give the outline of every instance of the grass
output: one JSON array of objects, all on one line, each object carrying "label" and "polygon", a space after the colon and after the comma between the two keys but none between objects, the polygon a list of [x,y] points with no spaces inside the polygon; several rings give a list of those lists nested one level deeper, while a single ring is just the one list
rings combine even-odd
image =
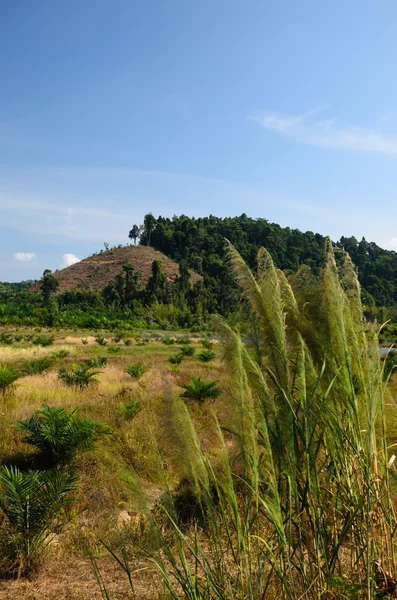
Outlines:
[{"label": "grass", "polygon": [[[384,374],[377,347],[377,333],[363,321],[356,276],[347,259],[338,272],[329,246],[321,279],[315,282],[304,268],[288,281],[264,251],[258,255],[259,272],[255,279],[231,247],[230,259],[243,292],[257,318],[257,346],[245,344],[225,323],[217,322],[224,362],[217,357],[207,363],[185,359],[177,373],[169,370],[167,344],[155,341],[148,346],[124,345],[101,375],[98,385],[77,392],[58,381],[54,370],[24,378],[11,396],[6,396],[6,408],[0,415],[1,426],[0,453],[3,462],[29,451],[24,441],[15,434],[15,421],[27,418],[44,403],[71,410],[77,406],[82,417],[105,422],[112,433],[78,459],[81,485],[76,498],[75,514],[84,516],[85,543],[75,534],[81,528],[78,515],[60,541],[61,550],[46,560],[75,561],[69,580],[82,563],[83,550],[87,545],[109,597],[116,598],[103,561],[113,556],[97,542],[99,537],[120,561],[113,563],[113,578],[121,581],[117,569],[125,576],[125,586],[118,597],[133,597],[132,585],[138,598],[216,598],[223,600],[278,597],[282,600],[385,597],[384,572],[395,573],[396,522],[396,461],[391,460],[397,441],[395,404],[397,381],[393,372]],[[205,385],[224,391],[211,402],[184,402],[179,395]],[[103,349],[94,344],[81,345],[81,336],[69,346],[73,359],[81,362],[98,356]],[[149,373],[139,382],[125,372],[131,361],[149,366]],[[16,364],[19,348],[6,347],[8,366]],[[65,336],[55,342],[64,345]]]}]

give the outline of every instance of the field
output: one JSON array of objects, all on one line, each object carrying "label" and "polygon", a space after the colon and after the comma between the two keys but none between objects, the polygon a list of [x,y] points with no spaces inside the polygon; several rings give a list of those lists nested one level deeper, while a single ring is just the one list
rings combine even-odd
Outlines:
[{"label": "field", "polygon": [[[319,279],[304,268],[288,278],[276,268],[265,249],[258,253],[258,274],[255,278],[232,246],[228,254],[245,299],[251,306],[251,334],[243,338],[219,317],[215,322],[216,340],[141,333],[88,336],[66,331],[6,331],[0,334],[0,382],[10,378],[2,393],[0,457],[3,463],[0,501],[4,514],[0,540],[0,567],[15,579],[2,580],[2,598],[95,599],[134,598],[248,600],[278,597],[283,600],[315,600],[392,598],[396,591],[397,476],[396,465],[397,430],[395,358],[380,355],[378,325],[365,320],[355,270],[347,254],[338,270],[331,245],[327,242],[325,264]],[[49,498],[58,520],[49,513],[35,489]],[[38,540],[51,542],[45,554],[33,554]],[[74,503],[64,501],[76,486],[75,474],[79,478]],[[78,410],[78,417],[57,409]],[[12,549],[12,566],[6,548]]]},{"label": "field", "polygon": [[[82,532],[92,540],[97,536],[119,547],[127,531],[132,535],[143,536],[140,493],[144,492],[147,501],[153,506],[165,491],[163,467],[167,470],[167,479],[170,486],[176,486],[183,473],[183,466],[175,461],[173,455],[177,449],[167,437],[161,422],[166,396],[179,396],[182,391],[178,386],[194,376],[207,380],[225,379],[225,372],[218,358],[208,363],[199,362],[196,355],[204,350],[198,335],[190,338],[178,334],[178,339],[165,334],[136,336],[129,345],[110,334],[104,334],[104,345],[100,345],[86,332],[57,332],[43,329],[39,332],[33,330],[19,331],[7,330],[7,334],[23,339],[10,345],[0,345],[0,364],[20,368],[26,363],[47,357],[53,359],[51,366],[42,373],[24,376],[17,380],[15,388],[2,399],[0,453],[2,463],[15,464],[27,469],[33,453],[15,430],[16,421],[30,416],[44,404],[78,409],[79,415],[107,423],[112,433],[99,443],[95,449],[79,456],[75,466],[79,474],[80,483],[71,523],[54,540],[40,574],[30,582],[12,581],[0,583],[0,598],[9,598],[100,598],[101,594],[94,577],[90,561],[85,558],[81,538]],[[105,356],[108,362],[96,377],[98,381],[82,389],[65,385],[58,377],[58,370],[94,357]],[[101,544],[95,543],[95,550],[105,574],[109,571],[109,589],[120,591],[123,598],[123,580]],[[208,408],[193,407],[192,415],[204,448],[211,446],[211,438],[206,431]],[[120,409],[122,403],[127,403],[132,399],[139,399],[142,409],[132,421],[125,420]],[[168,362],[169,357],[176,354],[186,342],[194,348],[195,356],[187,356],[180,365],[175,367]],[[149,368],[138,382],[125,373],[127,365],[140,361]],[[37,335],[54,338],[54,343],[48,347],[36,346],[25,339]],[[227,400],[225,393],[210,406],[216,411],[227,414]],[[143,590],[139,597],[152,597],[151,576],[147,577],[143,573]],[[164,464],[160,464],[154,440],[160,442]],[[160,340],[169,337],[172,343],[167,345]],[[68,355],[62,358],[53,358],[61,352]]]}]

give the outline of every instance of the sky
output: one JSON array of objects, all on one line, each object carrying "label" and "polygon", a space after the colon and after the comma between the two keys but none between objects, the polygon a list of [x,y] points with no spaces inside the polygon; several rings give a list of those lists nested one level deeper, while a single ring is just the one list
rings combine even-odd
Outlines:
[{"label": "sky", "polygon": [[234,216],[244,213],[304,231],[313,231],[336,238],[353,235],[397,251],[397,37],[395,33],[397,6],[394,0],[336,0],[327,3],[316,0],[111,0],[34,0],[1,0],[0,13],[0,282],[39,278],[44,269],[59,269],[100,250],[105,242],[112,245],[129,243],[128,232],[134,223],[141,224],[144,215]]}]

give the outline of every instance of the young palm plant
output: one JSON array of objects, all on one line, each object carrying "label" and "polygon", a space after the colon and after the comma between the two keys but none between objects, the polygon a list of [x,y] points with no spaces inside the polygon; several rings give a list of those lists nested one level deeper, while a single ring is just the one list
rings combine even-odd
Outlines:
[{"label": "young palm plant", "polygon": [[4,396],[7,391],[11,389],[15,382],[19,377],[19,373],[15,368],[4,365],[5,366],[0,365],[0,394]]},{"label": "young palm plant", "polygon": [[189,357],[194,356],[195,352],[195,348],[192,345],[188,344],[183,344],[180,349],[180,353],[187,357]]},{"label": "young palm plant", "polygon": [[136,362],[129,365],[125,370],[125,372],[133,378],[139,380],[148,370],[148,368],[144,363],[140,362]]},{"label": "young palm plant", "polygon": [[206,362],[204,363],[210,362],[216,358],[216,354],[213,351],[209,350],[203,350],[205,351],[200,352],[197,357],[201,362]]},{"label": "young palm plant", "polygon": [[93,371],[91,366],[87,364],[72,364],[70,371],[61,368],[58,372],[58,376],[61,381],[70,386],[75,386],[80,388],[80,390],[92,383],[99,381],[94,377],[101,372],[99,371]]},{"label": "young palm plant", "polygon": [[38,359],[30,360],[32,361],[27,361],[22,365],[21,370],[24,375],[31,375],[38,374],[42,373],[50,368],[53,363],[53,358],[47,356]]},{"label": "young palm plant", "polygon": [[65,523],[66,519],[64,512],[65,507],[73,501],[73,494],[77,486],[77,480],[75,475],[56,471],[37,471],[21,472],[16,468],[3,466],[0,472],[0,509],[6,518],[2,533],[7,536],[7,556],[3,557],[1,566],[8,575],[13,572],[19,575],[28,574],[39,565],[41,558],[51,539],[51,527],[56,524],[58,532],[61,525]]},{"label": "young palm plant", "polygon": [[168,359],[168,362],[172,365],[180,365],[182,362],[184,358],[184,354],[180,353],[176,353],[178,354],[171,355]]},{"label": "young palm plant", "polygon": [[207,382],[203,381],[200,377],[190,377],[190,383],[181,384],[180,386],[184,391],[181,395],[181,397],[186,399],[193,400],[201,404],[207,399],[211,399],[215,400],[221,393],[221,390],[217,387],[218,381],[213,381]]},{"label": "young palm plant", "polygon": [[18,421],[17,428],[24,436],[24,441],[32,445],[40,451],[44,459],[53,465],[63,464],[71,461],[78,451],[85,450],[93,447],[97,439],[108,432],[107,426],[103,423],[79,417],[76,409],[69,411],[59,407],[43,405],[41,409],[29,418]]}]

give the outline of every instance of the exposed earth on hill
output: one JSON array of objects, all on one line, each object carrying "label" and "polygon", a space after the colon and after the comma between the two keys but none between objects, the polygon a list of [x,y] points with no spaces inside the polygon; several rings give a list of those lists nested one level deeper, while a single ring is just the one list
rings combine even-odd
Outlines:
[{"label": "exposed earth on hill", "polygon": [[[166,277],[167,283],[173,283],[179,275],[179,268],[178,264],[150,246],[126,246],[100,252],[64,269],[55,272],[54,274],[59,283],[58,293],[78,289],[99,291],[115,280],[118,275],[123,273],[123,265],[128,264],[132,265],[135,271],[140,273],[140,281],[145,287],[152,272],[152,262],[156,260],[160,261],[162,270]],[[194,285],[203,278],[195,272],[191,272],[191,280]],[[33,291],[39,291],[39,283],[36,282],[29,290]]]}]

